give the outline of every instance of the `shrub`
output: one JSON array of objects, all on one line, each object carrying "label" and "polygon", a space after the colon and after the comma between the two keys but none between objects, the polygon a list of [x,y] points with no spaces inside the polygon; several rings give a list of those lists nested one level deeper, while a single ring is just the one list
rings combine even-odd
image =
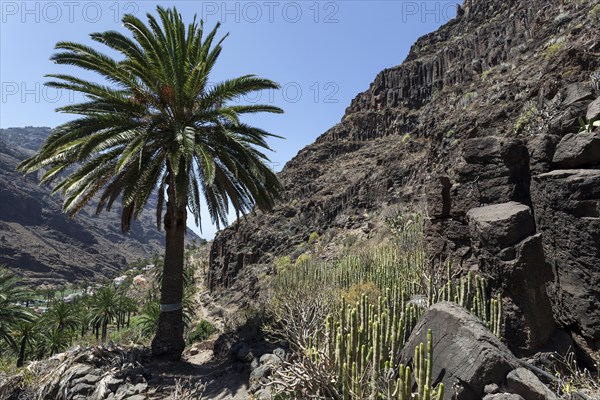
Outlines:
[{"label": "shrub", "polygon": [[314,243],[319,240],[319,234],[315,231],[310,234],[308,239],[308,243]]},{"label": "shrub", "polygon": [[290,256],[284,256],[275,260],[274,265],[275,263],[276,270],[278,273],[287,270],[291,265],[291,260]]},{"label": "shrub", "polygon": [[303,253],[296,259],[295,264],[297,266],[310,262],[311,258],[308,254],[304,253]]},{"label": "shrub", "polygon": [[588,15],[589,19],[593,21],[600,22],[600,4],[597,4],[591,9]]},{"label": "shrub", "polygon": [[345,299],[348,304],[354,304],[361,300],[363,295],[367,295],[368,299],[373,303],[377,300],[381,293],[380,289],[372,282],[362,282],[353,285],[349,287],[346,291],[342,292],[342,295]]},{"label": "shrub", "polygon": [[213,324],[206,320],[201,320],[196,326],[188,335],[187,340],[189,344],[196,342],[200,342],[206,340],[212,336],[217,330]]}]

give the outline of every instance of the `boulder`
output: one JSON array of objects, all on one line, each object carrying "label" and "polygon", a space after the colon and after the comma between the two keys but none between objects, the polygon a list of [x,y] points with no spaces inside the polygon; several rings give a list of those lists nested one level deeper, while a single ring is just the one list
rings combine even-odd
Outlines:
[{"label": "boulder", "polygon": [[507,375],[506,388],[509,392],[517,394],[528,400],[556,400],[559,398],[539,380],[535,374],[528,370],[521,367],[512,371]]},{"label": "boulder", "polygon": [[538,231],[543,233],[543,243],[546,260],[552,268],[554,277],[548,286],[555,318],[559,326],[578,332],[593,342],[600,341],[600,268],[600,169],[558,170],[534,176],[532,180],[532,199],[535,210],[535,218]]},{"label": "boulder", "polygon": [[445,399],[478,400],[483,397],[485,386],[492,383],[499,385],[503,383],[507,374],[518,366],[518,361],[506,346],[486,328],[480,320],[472,315],[465,309],[453,303],[441,302],[432,306],[426,313],[413,331],[402,351],[401,359],[404,364],[411,363],[415,347],[421,343],[427,343],[427,331],[432,330],[433,354],[432,383],[443,382],[447,389]]},{"label": "boulder", "polygon": [[531,137],[527,142],[527,146],[529,153],[531,174],[539,174],[549,172],[551,169],[553,156],[557,145],[560,141],[560,137],[558,135],[546,134],[539,134]]},{"label": "boulder", "polygon": [[503,393],[499,393],[497,394],[489,394],[484,397],[483,396],[483,400],[525,400],[525,399],[517,394]]},{"label": "boulder", "polygon": [[556,148],[553,159],[553,164],[560,169],[566,169],[588,167],[600,166],[600,133],[596,132],[582,132],[575,134],[576,133],[567,134],[559,143]]},{"label": "boulder", "polygon": [[471,236],[478,236],[483,246],[498,251],[515,244],[530,236],[535,233],[535,225],[531,210],[528,206],[515,202],[509,202],[500,204],[481,207],[470,210],[467,215],[470,223]]},{"label": "boulder", "polygon": [[478,259],[480,270],[489,278],[493,288],[502,292],[505,321],[505,330],[504,335],[510,348],[518,355],[531,355],[546,342],[554,331],[554,322],[550,302],[546,293],[545,284],[552,279],[551,271],[545,260],[541,235],[535,233],[534,219],[529,206],[513,202],[472,209],[467,213],[474,257]]},{"label": "boulder", "polygon": [[577,102],[593,99],[594,97],[591,88],[587,85],[581,82],[577,82],[569,85],[566,88],[565,94],[565,98],[562,103],[566,106],[572,105]]},{"label": "boulder", "polygon": [[589,104],[587,109],[586,118],[589,120],[593,120],[595,121],[600,120],[600,97],[599,97]]}]

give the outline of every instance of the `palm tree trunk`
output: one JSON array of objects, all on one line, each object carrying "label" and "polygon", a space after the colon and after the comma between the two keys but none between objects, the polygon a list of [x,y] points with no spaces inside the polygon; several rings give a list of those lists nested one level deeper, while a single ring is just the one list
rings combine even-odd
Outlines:
[{"label": "palm tree trunk", "polygon": [[27,341],[27,335],[23,335],[23,337],[20,343],[20,346],[19,353],[16,365],[18,368],[23,366],[24,364],[25,356],[25,352]]},{"label": "palm tree trunk", "polygon": [[103,344],[104,343],[106,342],[107,335],[107,331],[108,321],[104,321],[102,324],[101,340]]},{"label": "palm tree trunk", "polygon": [[164,225],[166,237],[165,257],[161,290],[161,310],[159,317],[157,333],[152,342],[152,352],[154,356],[174,360],[179,360],[186,344],[183,337],[184,330],[182,309],[183,287],[184,243],[186,224],[186,207],[176,207],[174,189],[169,194],[166,213],[164,219]]}]

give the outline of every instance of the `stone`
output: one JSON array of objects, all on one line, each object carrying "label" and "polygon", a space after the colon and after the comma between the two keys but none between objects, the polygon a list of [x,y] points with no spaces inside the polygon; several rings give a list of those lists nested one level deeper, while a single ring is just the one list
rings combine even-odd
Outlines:
[{"label": "stone", "polygon": [[100,376],[93,374],[86,374],[85,376],[72,380],[72,384],[75,385],[79,383],[91,384],[92,385],[96,383],[100,378]]},{"label": "stone", "polygon": [[433,217],[441,218],[445,218],[450,215],[451,205],[450,189],[451,185],[450,179],[446,176],[440,176],[434,179],[427,184],[427,196],[428,214]]},{"label": "stone", "polygon": [[600,133],[596,132],[569,133],[560,141],[556,148],[553,159],[553,164],[560,169],[572,169],[586,167],[600,166]]},{"label": "stone", "polygon": [[561,141],[559,135],[543,134],[535,135],[528,140],[527,147],[529,152],[530,168],[532,174],[539,174],[549,172],[552,167],[552,161],[557,144]]},{"label": "stone", "polygon": [[487,394],[494,394],[499,392],[499,387],[497,384],[493,383],[489,384],[484,386],[484,393]]},{"label": "stone", "polygon": [[537,228],[543,235],[543,244],[546,261],[552,267],[554,279],[547,285],[557,326],[576,332],[593,341],[600,341],[600,262],[600,169],[558,170],[533,177],[531,190]]},{"label": "stone", "polygon": [[237,344],[232,347],[231,351],[235,359],[244,362],[250,363],[254,359],[254,355],[251,348],[245,343],[242,342]]},{"label": "stone", "polygon": [[286,355],[286,353],[284,349],[282,348],[277,348],[273,350],[273,354],[280,358],[282,360],[284,360]]},{"label": "stone", "polygon": [[497,394],[489,394],[484,397],[483,396],[483,400],[527,400],[517,394],[503,393],[499,393]]},{"label": "stone", "polygon": [[282,365],[281,364],[283,360],[278,356],[274,354],[270,354],[268,353],[261,356],[260,361],[261,364],[268,364],[276,366]]},{"label": "stone", "polygon": [[480,270],[488,277],[493,288],[501,289],[505,319],[505,330],[504,334],[510,349],[518,355],[531,355],[549,339],[554,330],[554,323],[551,305],[546,292],[545,283],[553,279],[550,267],[546,265],[541,234],[535,234],[535,222],[529,206],[513,202],[477,208],[468,212],[469,225],[473,254],[478,260]]},{"label": "stone", "polygon": [[114,377],[110,375],[106,375],[101,379],[98,382],[94,391],[91,396],[92,399],[102,399],[106,398],[110,394],[116,392],[123,383],[123,380]]},{"label": "stone", "polygon": [[566,106],[568,106],[580,101],[583,101],[593,99],[593,94],[591,88],[587,85],[580,82],[579,82],[568,85],[566,88],[565,94],[565,98],[562,103]]},{"label": "stone", "polygon": [[528,400],[556,400],[559,398],[539,380],[535,374],[527,369],[520,367],[510,372],[507,376],[506,383],[506,387],[509,392],[517,394]]},{"label": "stone", "polygon": [[89,384],[83,383],[79,383],[75,385],[68,391],[73,395],[78,394],[83,395],[87,395],[93,391],[94,390],[94,386]]},{"label": "stone", "polygon": [[434,357],[432,371],[432,383],[443,382],[450,396],[454,396],[451,389],[457,387],[456,400],[480,400],[483,396],[485,386],[493,383],[500,385],[505,381],[506,374],[518,366],[518,361],[508,348],[484,326],[480,320],[469,313],[463,308],[453,303],[442,302],[434,305],[426,312],[413,331],[402,351],[401,362],[405,364],[412,362],[415,347],[421,343],[427,343],[427,331],[431,328],[432,336]]},{"label": "stone", "polygon": [[472,209],[468,212],[467,216],[472,234],[480,238],[483,245],[494,250],[501,250],[517,243],[535,232],[535,225],[531,210],[528,206],[515,202],[510,202],[506,203],[493,205]]},{"label": "stone", "polygon": [[587,120],[591,120],[595,121],[600,120],[600,97],[598,97],[592,102],[588,105],[586,116]]},{"label": "stone", "polygon": [[72,378],[79,378],[85,376],[90,372],[92,371],[93,367],[87,364],[77,364],[73,367],[71,367],[71,373]]},{"label": "stone", "polygon": [[137,395],[130,396],[124,399],[125,400],[147,400],[148,398],[147,396],[139,394],[135,394]]},{"label": "stone", "polygon": [[265,381],[271,374],[273,366],[272,364],[264,364],[251,371],[249,379],[250,387],[250,391],[254,391],[258,390]]}]

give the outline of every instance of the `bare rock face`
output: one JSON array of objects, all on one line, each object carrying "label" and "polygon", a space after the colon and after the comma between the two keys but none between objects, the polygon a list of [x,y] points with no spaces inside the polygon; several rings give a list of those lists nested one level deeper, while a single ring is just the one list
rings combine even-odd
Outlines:
[{"label": "bare rock face", "polygon": [[600,342],[600,169],[557,170],[532,177],[532,199],[535,209],[536,224],[539,232],[543,233],[543,243],[547,259],[553,270],[554,278],[548,287],[555,316],[561,326],[568,327],[595,342],[596,351]]},{"label": "bare rock face", "polygon": [[471,255],[468,226],[467,211],[485,204],[494,204],[514,201],[529,204],[529,158],[527,148],[520,140],[492,136],[466,140],[462,147],[462,153],[456,167],[456,172],[452,178],[443,175],[431,178],[427,183],[427,197],[428,213],[431,218],[429,229],[429,249],[432,254],[447,253],[453,254],[458,258],[466,258]]},{"label": "bare rock face", "polygon": [[433,345],[433,359],[432,382],[443,382],[446,388],[445,398],[463,400],[478,400],[483,397],[485,386],[492,383],[502,385],[507,374],[513,369],[518,367],[518,361],[508,348],[483,325],[481,321],[456,304],[443,301],[432,306],[417,325],[403,349],[401,360],[405,364],[411,362],[415,347],[421,343],[427,343],[427,333],[431,328]]},{"label": "bare rock face", "polygon": [[474,255],[478,260],[481,271],[491,278],[493,286],[502,291],[506,319],[505,336],[510,348],[518,355],[530,354],[541,347],[549,338],[554,330],[554,322],[551,308],[544,284],[552,279],[551,271],[545,261],[541,234],[535,234],[534,219],[528,206],[515,202],[502,203],[473,209],[467,213]]},{"label": "bare rock face", "polygon": [[553,162],[558,169],[564,169],[588,167],[600,166],[600,133],[594,132],[583,132],[581,133],[572,133],[564,136],[556,148],[556,152],[554,153]]}]

